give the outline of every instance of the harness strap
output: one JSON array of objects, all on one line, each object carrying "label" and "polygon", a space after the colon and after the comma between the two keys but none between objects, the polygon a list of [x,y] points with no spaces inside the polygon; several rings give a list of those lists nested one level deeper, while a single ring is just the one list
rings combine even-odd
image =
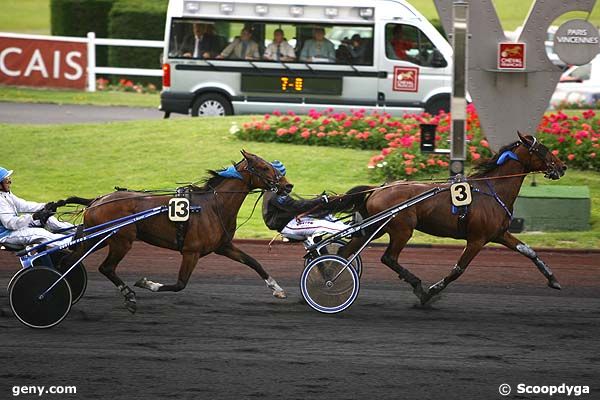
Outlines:
[{"label": "harness strap", "polygon": [[498,203],[505,211],[509,217],[510,220],[512,220],[513,216],[512,214],[506,205],[500,198],[489,181],[487,180],[486,179],[486,183],[491,192],[491,194],[480,191],[483,194],[493,197]]},{"label": "harness strap", "polygon": [[[189,225],[189,218],[187,221],[175,222],[176,230],[176,236],[177,248],[180,253],[182,252]],[[191,203],[191,192],[188,187],[181,187],[177,188],[175,196],[185,198]]]}]

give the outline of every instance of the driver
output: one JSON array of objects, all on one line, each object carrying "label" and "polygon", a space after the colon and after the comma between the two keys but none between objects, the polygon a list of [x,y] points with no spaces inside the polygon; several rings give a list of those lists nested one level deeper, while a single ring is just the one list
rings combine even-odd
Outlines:
[{"label": "driver", "polygon": [[[313,199],[301,199],[297,200],[291,197],[289,193],[279,194],[272,192],[266,192],[263,204],[263,218],[268,228],[279,232],[284,236],[301,236],[305,238],[309,237],[317,232],[336,233],[347,228],[347,225],[334,219],[327,211],[318,209],[328,203],[328,199],[326,195],[320,196]],[[279,171],[282,176],[285,176],[286,172],[285,166],[279,161],[275,161],[271,164]],[[310,215],[297,216],[310,211]]]},{"label": "driver", "polygon": [[[6,244],[16,246],[23,246],[40,243],[51,240],[63,238],[64,235],[51,232],[75,227],[72,224],[60,221],[52,216],[59,204],[52,202],[44,204],[24,200],[13,194],[10,190],[12,182],[11,177],[13,171],[0,167],[0,244]],[[58,246],[69,242],[70,238],[49,244],[52,246]]]}]

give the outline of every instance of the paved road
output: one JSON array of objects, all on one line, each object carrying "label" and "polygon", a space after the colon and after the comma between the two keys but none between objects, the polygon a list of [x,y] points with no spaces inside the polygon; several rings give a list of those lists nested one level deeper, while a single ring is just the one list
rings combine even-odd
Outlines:
[{"label": "paved road", "polygon": [[[138,313],[132,316],[124,309],[118,292],[96,269],[106,250],[87,259],[90,279],[87,293],[62,324],[48,331],[37,331],[24,327],[12,316],[4,288],[18,265],[15,255],[0,251],[0,398],[11,398],[14,385],[77,385],[77,396],[46,396],[42,398],[125,399],[436,399],[482,400],[499,399],[498,386],[503,383],[537,385],[589,385],[591,393],[576,398],[595,400],[600,396],[600,263],[598,253],[539,252],[554,270],[565,288],[560,292],[546,287],[543,278],[528,259],[506,251],[484,250],[442,300],[427,308],[416,307],[412,292],[388,269],[379,264],[382,247],[369,249],[363,253],[365,265],[360,296],[349,310],[339,315],[321,315],[303,305],[298,288],[303,252],[301,246],[276,244],[269,253],[265,242],[241,242],[238,246],[257,258],[288,292],[288,300],[276,300],[253,270],[213,254],[201,260],[187,288],[179,293],[151,293],[138,288]],[[128,284],[143,276],[165,283],[174,281],[181,255],[137,243],[118,270]],[[402,263],[430,283],[449,272],[461,249],[408,249],[402,253]],[[548,395],[521,395],[514,393],[509,399],[550,399]],[[567,399],[566,395],[554,395],[552,399]]]},{"label": "paved road", "polygon": [[[77,105],[38,104],[30,103],[14,103],[0,102],[0,123],[29,124],[54,124],[77,123],[86,123],[120,121],[137,120],[162,119],[164,114],[156,108],[147,108]],[[170,118],[184,117],[186,116],[172,114]]]}]

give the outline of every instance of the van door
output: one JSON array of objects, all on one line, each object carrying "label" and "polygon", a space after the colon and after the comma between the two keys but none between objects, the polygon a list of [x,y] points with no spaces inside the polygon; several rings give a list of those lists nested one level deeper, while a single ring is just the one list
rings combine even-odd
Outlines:
[{"label": "van door", "polygon": [[[408,24],[389,21],[385,23],[384,40],[379,42],[380,46],[385,48],[379,48],[379,67],[381,72],[386,72],[386,77],[380,77],[378,87],[378,94],[379,104],[384,106],[388,112],[414,112],[433,107],[449,110],[449,95],[435,95],[440,92],[440,88],[448,86],[448,74],[445,68],[448,64],[441,54],[435,47],[429,38],[416,26]],[[425,102],[430,99],[429,104]]]}]

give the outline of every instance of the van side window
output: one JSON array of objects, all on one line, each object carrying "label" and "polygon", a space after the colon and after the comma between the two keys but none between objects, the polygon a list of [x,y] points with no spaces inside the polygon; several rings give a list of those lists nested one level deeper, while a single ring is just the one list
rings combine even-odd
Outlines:
[{"label": "van side window", "polygon": [[386,56],[390,59],[407,61],[419,65],[429,67],[443,67],[447,66],[447,62],[426,35],[415,26],[402,24],[386,24]]},{"label": "van side window", "polygon": [[303,23],[280,23],[276,21],[268,21],[262,22],[250,21],[197,20],[183,19],[173,19],[169,43],[169,57],[178,58],[244,60],[291,63],[326,63],[344,65],[373,65],[373,26],[363,25],[342,25]]}]

